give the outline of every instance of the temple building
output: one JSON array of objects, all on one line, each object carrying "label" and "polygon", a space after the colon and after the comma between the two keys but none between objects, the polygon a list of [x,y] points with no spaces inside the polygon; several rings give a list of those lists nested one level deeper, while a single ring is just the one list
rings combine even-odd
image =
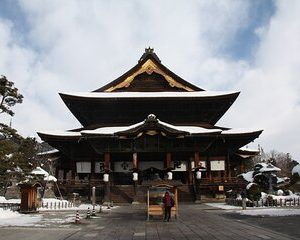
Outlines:
[{"label": "temple building", "polygon": [[245,162],[258,152],[247,150],[244,146],[258,138],[263,130],[243,131],[215,125],[239,96],[239,92],[215,92],[207,91],[183,79],[164,66],[151,48],[147,48],[135,66],[115,80],[91,92],[67,93],[60,93],[61,98],[72,113],[83,126],[79,129],[60,131],[38,132],[39,137],[58,150],[55,154],[59,156],[56,167],[56,175],[62,193],[66,195],[76,192],[83,196],[89,196],[93,185],[99,190],[99,194],[103,193],[107,199],[116,202],[131,202],[137,199],[143,202],[144,194],[144,182],[158,178],[162,181],[176,181],[182,183],[179,187],[179,201],[191,201],[214,197],[222,197],[225,191],[240,186],[236,176],[243,171]]}]

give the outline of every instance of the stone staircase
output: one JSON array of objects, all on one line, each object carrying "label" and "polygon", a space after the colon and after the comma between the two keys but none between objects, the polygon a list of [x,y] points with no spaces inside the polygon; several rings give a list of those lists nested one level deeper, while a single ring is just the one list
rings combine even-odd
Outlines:
[{"label": "stone staircase", "polygon": [[[111,186],[111,193],[110,197],[112,202],[119,204],[125,204],[132,203],[134,200],[134,187],[131,185],[114,185],[116,186]],[[184,185],[179,187],[178,188],[178,199],[180,203],[185,202],[194,202],[195,199],[193,187],[189,185]],[[137,195],[135,200],[140,203],[146,203],[147,193],[147,187],[141,186],[139,185],[137,188]]]},{"label": "stone staircase", "polygon": [[132,203],[134,194],[134,189],[132,185],[114,185],[116,186],[111,186],[110,193],[110,197],[112,202],[113,201],[115,203]]},{"label": "stone staircase", "polygon": [[178,189],[178,199],[179,203],[186,202],[194,202],[195,200],[195,196],[194,192],[193,187],[192,185],[182,185],[184,186],[179,186]]}]

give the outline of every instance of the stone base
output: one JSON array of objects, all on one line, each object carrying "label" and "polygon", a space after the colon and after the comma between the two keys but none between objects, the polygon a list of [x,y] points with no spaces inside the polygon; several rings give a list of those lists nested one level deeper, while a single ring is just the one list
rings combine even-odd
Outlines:
[{"label": "stone base", "polygon": [[137,201],[133,201],[132,204],[139,204],[141,203]]},{"label": "stone base", "polygon": [[203,202],[200,200],[195,200],[195,202],[193,203],[197,204],[201,204]]}]

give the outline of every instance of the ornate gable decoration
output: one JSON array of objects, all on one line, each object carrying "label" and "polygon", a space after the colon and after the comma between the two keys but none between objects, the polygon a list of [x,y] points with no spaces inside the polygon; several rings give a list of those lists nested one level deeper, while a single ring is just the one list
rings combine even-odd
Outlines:
[{"label": "ornate gable decoration", "polygon": [[187,91],[194,91],[194,90],[180,83],[170,76],[163,71],[152,59],[148,59],[140,68],[131,75],[128,77],[123,81],[116,85],[109,88],[104,91],[107,92],[112,92],[117,89],[130,87],[128,86],[134,81],[135,77],[139,75],[139,74],[146,73],[150,75],[154,72],[163,76],[170,86],[183,89]]}]

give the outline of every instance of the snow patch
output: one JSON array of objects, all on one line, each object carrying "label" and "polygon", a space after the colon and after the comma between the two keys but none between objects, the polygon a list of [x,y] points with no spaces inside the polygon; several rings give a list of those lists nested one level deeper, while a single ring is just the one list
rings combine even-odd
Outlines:
[{"label": "snow patch", "polygon": [[26,215],[11,211],[12,210],[5,210],[1,208],[0,209],[0,226],[34,226],[41,221],[42,217],[43,216],[37,215]]},{"label": "snow patch", "polygon": [[241,174],[239,175],[241,176],[248,182],[253,182],[254,178],[253,180],[253,175],[254,171],[249,171],[249,172]]},{"label": "snow patch", "polygon": [[296,165],[292,170],[292,174],[294,174],[298,173],[299,177],[300,175],[300,164]]}]

